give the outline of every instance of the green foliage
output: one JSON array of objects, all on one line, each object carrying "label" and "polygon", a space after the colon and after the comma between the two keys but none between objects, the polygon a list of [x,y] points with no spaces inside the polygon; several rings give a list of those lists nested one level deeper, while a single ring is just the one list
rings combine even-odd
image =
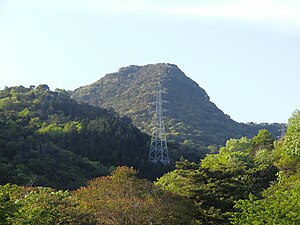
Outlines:
[{"label": "green foliage", "polygon": [[194,178],[196,175],[198,167],[198,165],[192,162],[190,162],[181,158],[181,160],[180,161],[176,163],[176,170],[170,172],[166,174],[160,178],[155,182],[155,186],[156,186],[163,190],[169,191],[173,193],[179,194],[181,196],[187,197],[191,197],[193,194],[193,190],[197,189],[197,184],[195,183]]},{"label": "green foliage", "polygon": [[102,175],[106,175],[109,171],[105,166],[129,165],[139,169],[142,174],[155,177],[159,174],[154,168],[153,173],[149,172],[152,167],[147,161],[147,143],[150,138],[134,127],[129,119],[125,117],[121,118],[115,112],[98,108],[84,104],[80,104],[70,98],[67,92],[63,90],[56,92],[50,91],[47,85],[40,85],[36,87],[26,88],[22,86],[7,88],[0,91],[0,184],[11,183],[22,185],[39,185],[50,186],[55,188],[72,189],[84,184],[86,180]]},{"label": "green foliage", "polygon": [[208,168],[212,170],[220,170],[218,171],[227,170],[240,170],[248,168],[252,164],[251,160],[249,156],[253,148],[251,139],[247,139],[246,137],[242,137],[241,139],[231,139],[226,142],[226,146],[225,147],[221,147],[220,150],[219,154],[210,154],[205,157],[206,158],[201,161],[201,164],[202,168]]},{"label": "green foliage", "polygon": [[[279,224],[290,225],[295,225],[300,223],[300,172],[300,158],[298,152],[300,144],[300,111],[295,111],[289,121],[288,130],[285,137],[277,142],[274,150],[271,155],[268,155],[269,150],[262,150],[257,153],[256,164],[268,164],[272,161],[279,169],[277,182],[262,192],[262,196],[259,197],[251,195],[246,199],[237,201],[235,208],[238,210],[232,214],[232,224],[241,225]],[[268,138],[266,136],[260,140],[265,142]]]},{"label": "green foliage", "polygon": [[268,224],[272,225],[274,224],[295,225],[300,223],[300,203],[300,184],[299,173],[298,177],[294,180],[293,185],[289,186],[284,180],[280,180],[280,184],[276,184],[266,191],[264,193],[264,199],[257,199],[250,195],[249,200],[239,200],[235,206],[239,211],[233,214],[232,223],[238,225],[259,225]]},{"label": "green foliage", "polygon": [[95,224],[90,215],[83,212],[83,211],[77,203],[75,198],[73,198],[68,191],[56,191],[52,189],[40,187],[38,188],[26,188],[8,184],[4,186],[0,186],[0,224],[11,225],[17,225],[26,224],[37,225],[60,224]]},{"label": "green foliage", "polygon": [[[171,224],[208,224],[212,225],[223,224],[300,224],[300,153],[300,112],[296,111],[290,120],[286,136],[278,141],[274,142],[271,133],[264,129],[251,139],[244,137],[228,140],[225,146],[217,150],[216,145],[209,147],[210,153],[199,164],[183,159],[176,163],[176,169],[159,178],[154,184],[147,180],[139,179],[137,175],[153,178],[172,168],[159,165],[154,166],[147,162],[147,148],[149,137],[138,130],[127,117],[121,117],[111,110],[106,110],[78,103],[71,99],[68,92],[59,89],[52,93],[47,85],[40,85],[36,88],[14,87],[0,91],[0,183],[6,185],[0,185],[0,224]],[[195,151],[189,149],[203,142],[202,138],[198,142],[189,136],[185,135],[180,148],[191,158],[196,157]],[[75,189],[94,177],[98,177],[88,182],[87,186],[71,192],[42,187],[37,188],[16,186],[7,183],[31,186],[48,186],[61,189]],[[178,159],[181,155],[172,142],[169,149]],[[141,172],[127,167],[118,167],[115,171],[116,165],[125,165],[137,167]],[[133,67],[129,75],[137,72],[140,68]],[[184,127],[187,123],[180,122],[174,127]],[[124,76],[129,72],[125,69],[119,73]],[[210,140],[219,139],[219,132]],[[167,71],[165,79],[174,72]],[[111,172],[111,176],[99,177]],[[202,131],[196,134],[205,136]],[[174,132],[173,140],[177,138]],[[190,124],[188,129],[194,128]]]},{"label": "green foliage", "polygon": [[275,161],[276,166],[280,169],[280,172],[281,176],[289,176],[299,171],[300,167],[300,155],[298,154],[298,150],[300,146],[300,140],[299,142],[300,134],[300,113],[298,110],[294,112],[292,116],[289,120],[288,127],[286,134],[286,136],[276,143],[275,147],[276,151],[275,150],[276,156],[276,163]]},{"label": "green foliage", "polygon": [[291,156],[300,157],[300,115],[300,111],[298,110],[294,112],[293,115],[289,120],[288,127],[284,143],[284,148],[287,154]]},{"label": "green foliage", "polygon": [[102,224],[113,225],[126,224],[149,225],[153,224],[170,225],[186,225],[194,223],[191,201],[176,195],[158,189],[150,182],[136,177],[137,171],[131,168],[125,167],[120,167],[115,170],[111,176],[97,178],[89,181],[87,186],[72,192],[66,191],[57,191],[50,188],[40,187],[34,188],[22,187],[8,184],[0,187],[0,224],[7,225],[31,224],[36,225],[61,224],[83,224],[87,225]]},{"label": "green foliage", "polygon": [[14,185],[7,184],[3,186],[0,185],[0,224],[6,225],[10,224],[9,221],[10,217],[11,219],[20,207],[18,203],[16,203],[18,193],[20,192],[20,188],[18,186]]},{"label": "green foliage", "polygon": [[253,147],[257,149],[263,149],[272,150],[274,147],[274,139],[272,138],[272,134],[267,130],[265,129],[261,129],[256,136],[252,138]]},{"label": "green foliage", "polygon": [[[300,158],[297,153],[299,129],[300,114],[297,110],[289,121],[289,128],[285,137],[275,142],[267,130],[262,130],[251,139],[244,137],[237,139],[231,139],[216,153],[215,147],[211,147],[213,154],[209,154],[198,164],[181,158],[176,164],[176,169],[159,178],[154,184],[149,181],[137,178],[137,171],[127,167],[119,167],[114,171],[114,156],[118,152],[112,152],[112,158],[104,158],[103,152],[95,147],[104,143],[96,140],[102,138],[106,141],[102,147],[109,143],[116,148],[121,145],[117,141],[124,138],[129,157],[135,152],[127,149],[140,146],[137,138],[145,137],[140,133],[135,133],[135,129],[126,118],[122,119],[107,110],[105,116],[94,113],[92,108],[82,119],[77,111],[76,117],[72,118],[72,109],[69,114],[55,113],[56,108],[37,105],[39,110],[34,110],[28,105],[24,108],[19,100],[26,93],[26,88],[18,87],[8,91],[9,95],[15,95],[9,105],[10,109],[2,108],[0,120],[0,181],[11,180],[24,184],[35,182],[44,185],[68,187],[76,188],[89,177],[96,177],[99,171],[109,173],[107,169],[100,164],[78,156],[86,154],[90,157],[99,157],[110,166],[111,176],[99,177],[89,181],[87,185],[72,192],[66,191],[57,191],[50,188],[40,188],[22,187],[8,184],[0,186],[0,224],[167,224],[208,224],[212,225],[223,224],[249,225],[272,224],[296,225],[300,223]],[[44,85],[37,89],[30,88],[31,91],[36,91],[40,94],[51,93]],[[38,103],[37,98],[31,97],[33,105]],[[163,170],[158,165],[151,170]],[[81,146],[86,146],[86,152],[81,151]],[[151,168],[145,163],[141,168]],[[5,97],[6,89],[0,95]],[[34,114],[27,116],[28,110]],[[52,102],[52,98],[48,96],[47,99]],[[71,101],[67,94],[63,95]]]},{"label": "green foliage", "polygon": [[275,157],[271,150],[265,149],[274,140],[265,140],[260,136],[270,137],[269,132],[263,131],[252,139],[243,137],[239,139],[231,139],[227,141],[226,146],[221,148],[218,154],[209,154],[201,161],[200,166],[182,159],[176,166],[177,169],[159,178],[155,185],[160,188],[194,200],[194,207],[198,210],[197,217],[199,224],[229,224],[230,213],[235,211],[234,207],[235,201],[242,199],[247,199],[249,194],[257,197],[261,197],[261,191],[268,187],[276,178],[277,169],[274,167]]}]

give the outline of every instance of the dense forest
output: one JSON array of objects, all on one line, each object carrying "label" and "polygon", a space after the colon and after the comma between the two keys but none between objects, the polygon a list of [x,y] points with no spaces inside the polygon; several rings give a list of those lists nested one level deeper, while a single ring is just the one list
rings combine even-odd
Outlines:
[{"label": "dense forest", "polygon": [[300,223],[300,156],[299,152],[300,144],[300,111],[296,111],[290,119],[286,136],[275,142],[268,130],[262,130],[251,139],[245,137],[228,140],[225,146],[221,147],[218,153],[208,155],[198,164],[182,159],[177,163],[176,169],[162,176],[154,183],[137,177],[137,171],[127,167],[119,167],[108,176],[104,176],[90,180],[85,186],[73,191],[59,191],[44,187],[26,187],[9,184],[0,186],[0,218],[1,224],[134,224],[173,224],[212,224],[256,225],[271,224],[295,225]]},{"label": "dense forest", "polygon": [[287,225],[294,224],[300,224],[300,156],[299,152],[300,142],[300,111],[296,111],[290,119],[286,136],[277,141],[273,140],[270,133],[266,130],[260,130],[258,134],[251,139],[244,137],[237,139],[232,139],[228,140],[225,146],[220,148],[218,154],[210,154],[205,157],[199,165],[183,160],[177,163],[177,169],[161,177],[155,184],[157,186],[172,193],[176,193],[180,196],[184,196],[194,202],[194,208],[197,212],[196,219],[200,224],[229,224],[242,225],[283,224]]},{"label": "dense forest", "polygon": [[[129,118],[120,116],[112,110],[97,108],[71,99],[68,92],[62,90],[50,91],[47,85],[26,88],[22,86],[6,88],[0,91],[0,224],[10,225],[15,224],[103,224],[111,225],[130,224],[184,225],[191,224],[215,225],[219,224],[250,225],[276,224],[293,225],[300,224],[300,111],[295,111],[289,121],[286,135],[278,140],[266,129],[262,129],[252,138],[247,137],[229,138],[225,145],[219,148],[214,147],[199,163],[182,158],[177,161],[175,169],[152,164],[147,161],[147,147],[149,143],[149,136],[143,133],[134,126]],[[151,180],[154,176],[158,177],[155,181]]]},{"label": "dense forest", "polygon": [[155,111],[155,94],[158,82],[162,84],[162,93],[164,114],[164,118],[169,141],[182,145],[182,152],[186,152],[186,148],[194,149],[194,154],[191,155],[190,159],[202,157],[208,152],[207,147],[224,145],[226,141],[231,138],[239,138],[243,136],[251,138],[261,129],[265,129],[269,130],[275,139],[280,133],[280,124],[260,124],[250,123],[246,124],[236,122],[218,108],[210,99],[206,91],[202,88],[194,81],[185,75],[176,65],[172,64],[159,63],[142,66],[131,66],[120,68],[118,72],[108,74],[99,80],[89,85],[81,87],[72,92],[72,98],[82,102],[105,108],[112,108],[121,115],[125,115],[132,119],[134,125],[151,135],[153,115]]},{"label": "dense forest", "polygon": [[159,166],[154,168],[147,160],[149,137],[132,125],[129,118],[119,116],[111,110],[100,109],[86,104],[80,104],[70,98],[67,92],[63,90],[50,91],[47,85],[27,88],[21,86],[17,87],[6,88],[0,91],[0,183],[4,184],[10,182],[22,185],[30,184],[72,189],[84,184],[86,180],[102,175],[107,175],[116,166],[121,165],[132,166],[138,169],[141,175],[149,178],[162,174],[164,170]]}]

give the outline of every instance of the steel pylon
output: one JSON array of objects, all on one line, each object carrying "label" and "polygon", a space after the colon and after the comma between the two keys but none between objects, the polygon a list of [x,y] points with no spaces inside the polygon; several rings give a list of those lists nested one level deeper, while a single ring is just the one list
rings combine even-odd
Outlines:
[{"label": "steel pylon", "polygon": [[167,141],[164,123],[163,117],[162,100],[162,94],[161,85],[159,82],[156,91],[156,109],[154,114],[153,123],[153,128],[151,141],[149,155],[149,160],[154,163],[161,163],[167,166],[170,162],[168,151]]}]

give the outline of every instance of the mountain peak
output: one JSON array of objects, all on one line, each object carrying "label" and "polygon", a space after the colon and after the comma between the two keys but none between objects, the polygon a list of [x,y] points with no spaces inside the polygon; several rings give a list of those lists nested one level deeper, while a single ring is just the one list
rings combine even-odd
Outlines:
[{"label": "mountain peak", "polygon": [[205,90],[194,81],[184,74],[175,64],[163,63],[158,63],[141,66],[133,65],[120,68],[118,72],[105,75],[103,78],[92,84],[75,90],[72,97],[79,101],[106,108],[112,108],[120,114],[130,117],[135,125],[147,133],[151,133],[153,111],[155,111],[155,94],[158,81],[162,86],[162,97],[164,101],[163,105],[167,130],[169,134],[169,139],[184,143],[196,143],[197,146],[206,146],[214,144],[224,144],[226,140],[233,137],[252,136],[257,132],[258,128],[235,122],[227,115],[222,112],[215,104],[211,102],[209,97]]},{"label": "mountain peak", "polygon": [[173,68],[179,70],[180,70],[177,65],[169,63],[155,63],[153,64],[147,64],[142,66],[138,65],[131,65],[124,67],[119,68],[118,72],[122,72],[125,71],[130,72],[134,72],[140,69],[145,68],[149,69],[150,68]]},{"label": "mountain peak", "polygon": [[182,88],[188,92],[183,94],[191,94],[191,92],[197,93],[200,97],[207,99],[209,102],[209,97],[205,91],[194,81],[185,75],[183,71],[179,69],[177,65],[169,63],[158,63],[154,64],[148,64],[143,66],[133,65],[121,68],[115,73],[108,74],[103,78],[97,81],[95,84],[100,84],[110,82],[118,82],[122,85],[128,86],[133,85],[139,86],[137,85],[145,86],[145,84],[151,85],[152,92],[155,90],[157,83],[161,83],[163,87],[168,88],[174,89],[175,86],[179,90],[171,90],[176,92],[180,92]]},{"label": "mountain peak", "polygon": [[121,67],[115,75],[127,76],[131,74],[145,75],[156,76],[158,77],[164,75],[175,75],[173,74],[181,75],[185,76],[185,74],[179,69],[177,65],[168,63],[158,63],[154,64],[149,64],[141,66],[137,65],[132,65],[125,67]]}]

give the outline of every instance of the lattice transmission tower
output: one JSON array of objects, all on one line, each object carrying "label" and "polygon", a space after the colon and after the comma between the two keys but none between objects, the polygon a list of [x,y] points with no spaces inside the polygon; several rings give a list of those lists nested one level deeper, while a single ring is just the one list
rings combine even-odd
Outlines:
[{"label": "lattice transmission tower", "polygon": [[285,137],[285,136],[287,129],[287,124],[282,123],[280,126],[280,130],[278,131],[280,131],[280,135],[277,136],[277,139],[281,139],[281,138]]},{"label": "lattice transmission tower", "polygon": [[281,125],[280,134],[280,138],[283,138],[285,136],[286,132],[286,126],[283,122]]},{"label": "lattice transmission tower", "polygon": [[162,100],[162,96],[161,85],[159,82],[157,88],[156,93],[156,108],[154,116],[153,124],[153,128],[151,141],[149,155],[149,160],[154,163],[161,163],[167,166],[170,162],[169,156],[165,129],[163,118]]}]

